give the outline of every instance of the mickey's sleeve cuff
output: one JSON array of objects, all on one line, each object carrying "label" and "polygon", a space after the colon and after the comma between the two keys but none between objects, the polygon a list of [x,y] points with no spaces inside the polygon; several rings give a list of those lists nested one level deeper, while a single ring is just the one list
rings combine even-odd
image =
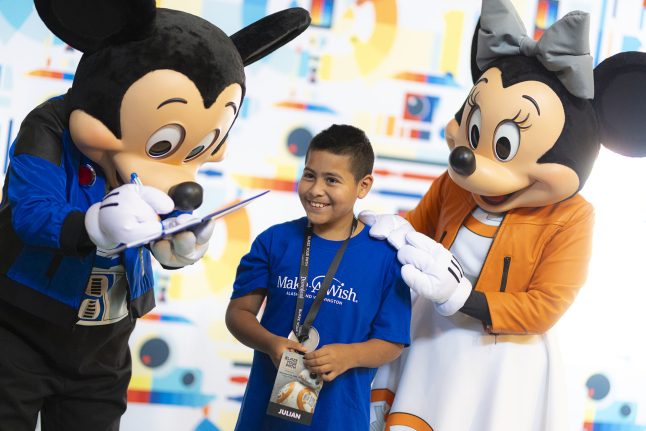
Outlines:
[{"label": "mickey's sleeve cuff", "polygon": [[64,220],[61,228],[59,242],[62,252],[66,255],[83,256],[97,249],[90,239],[85,226],[85,213],[78,211],[71,211]]}]

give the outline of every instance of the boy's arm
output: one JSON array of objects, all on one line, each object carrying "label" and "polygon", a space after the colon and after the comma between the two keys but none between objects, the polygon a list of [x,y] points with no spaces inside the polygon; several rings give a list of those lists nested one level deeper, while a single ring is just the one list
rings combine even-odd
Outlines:
[{"label": "boy's arm", "polygon": [[401,344],[391,342],[376,338],[372,338],[364,342],[347,344],[331,344],[309,353],[305,354],[305,364],[310,371],[320,374],[323,380],[327,382],[331,381],[349,369],[359,367],[376,368],[384,364],[395,360],[401,353],[404,346]]},{"label": "boy's arm", "polygon": [[231,300],[226,311],[225,321],[228,329],[235,338],[245,345],[253,349],[264,353],[268,355],[277,368],[284,351],[290,349],[305,352],[304,346],[296,342],[283,337],[278,336],[270,332],[261,325],[257,318],[258,313],[265,297],[265,289],[257,289],[248,294]]}]

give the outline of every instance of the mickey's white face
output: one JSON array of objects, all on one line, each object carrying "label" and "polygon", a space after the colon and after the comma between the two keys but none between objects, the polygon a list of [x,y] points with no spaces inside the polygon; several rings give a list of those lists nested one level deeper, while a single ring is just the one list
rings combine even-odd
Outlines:
[{"label": "mickey's white face", "polygon": [[119,140],[102,123],[81,110],[73,111],[70,117],[70,129],[73,140],[82,153],[101,166],[106,174],[109,183],[113,188],[128,181],[133,172],[138,175],[143,184],[153,186],[165,192],[175,185],[183,182],[194,181],[198,169],[203,163],[220,161],[224,156],[226,145],[225,139],[239,111],[242,100],[242,87],[238,84],[232,84],[225,88],[210,107],[205,108],[201,94],[193,82],[181,73],[170,70],[157,70],[147,74],[134,83],[126,92],[122,100],[120,116],[122,136]]},{"label": "mickey's white face", "polygon": [[555,163],[538,163],[539,159],[552,148],[562,132],[565,121],[565,115],[561,101],[553,90],[545,84],[537,81],[525,81],[503,88],[500,69],[491,68],[476,82],[467,100],[460,125],[453,119],[446,128],[447,143],[452,150],[457,147],[464,147],[474,154],[474,169],[472,173],[462,171],[457,163],[449,166],[449,175],[461,187],[471,192],[478,205],[487,211],[502,212],[521,207],[539,207],[558,202],[574,194],[578,190],[579,180],[577,175],[571,168]]}]

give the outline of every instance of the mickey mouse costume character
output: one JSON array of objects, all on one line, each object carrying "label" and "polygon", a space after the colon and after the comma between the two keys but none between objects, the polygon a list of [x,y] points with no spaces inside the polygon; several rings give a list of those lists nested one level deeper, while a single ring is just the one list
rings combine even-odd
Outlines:
[{"label": "mickey mouse costume character", "polygon": [[558,21],[537,41],[527,36],[521,20],[508,0],[483,0],[480,24],[472,48],[473,87],[461,109],[445,129],[450,152],[448,171],[438,178],[406,220],[394,216],[363,213],[361,218],[372,225],[371,235],[386,239],[398,249],[403,278],[415,294],[411,327],[412,343],[397,361],[381,368],[373,381],[372,430],[423,431],[543,430],[556,431],[567,429],[556,343],[550,330],[573,301],[586,276],[592,243],[593,207],[578,193],[588,178],[601,143],[614,151],[631,156],[646,156],[646,54],[633,52],[611,56],[593,70],[588,44],[589,16],[581,11],[571,12]]},{"label": "mickey mouse costume character", "polygon": [[136,319],[154,307],[151,253],[166,268],[178,268],[195,262],[205,254],[213,228],[212,222],[144,247],[131,248],[112,258],[102,251],[162,231],[164,224],[185,217],[202,203],[202,189],[194,180],[202,163],[222,160],[228,133],[238,115],[245,91],[245,67],[293,39],[309,26],[309,14],[301,8],[288,9],[263,18],[229,37],[216,26],[192,14],[155,7],[155,0],[35,0],[37,11],[50,30],[71,46],[83,52],[71,89],[66,95],[48,100],[27,115],[13,144],[0,207],[0,339],[3,351],[0,357],[0,430],[34,430],[39,411],[43,430],[116,430],[126,406],[126,394],[131,368],[128,340]]}]

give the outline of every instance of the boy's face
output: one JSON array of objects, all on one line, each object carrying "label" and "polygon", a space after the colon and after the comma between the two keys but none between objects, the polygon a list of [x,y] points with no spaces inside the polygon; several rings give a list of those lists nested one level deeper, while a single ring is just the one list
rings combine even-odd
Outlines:
[{"label": "boy's face", "polygon": [[298,186],[298,194],[310,222],[318,229],[332,230],[349,226],[354,214],[353,209],[356,199],[365,197],[371,188],[373,179],[371,175],[366,175],[357,182],[350,168],[350,155],[337,155],[327,151],[315,150],[309,153],[301,180]]}]

